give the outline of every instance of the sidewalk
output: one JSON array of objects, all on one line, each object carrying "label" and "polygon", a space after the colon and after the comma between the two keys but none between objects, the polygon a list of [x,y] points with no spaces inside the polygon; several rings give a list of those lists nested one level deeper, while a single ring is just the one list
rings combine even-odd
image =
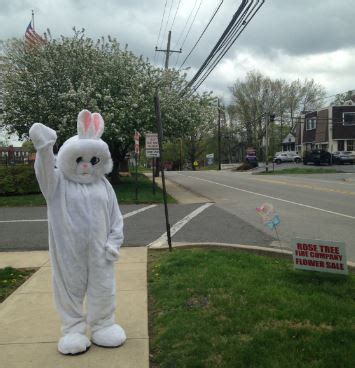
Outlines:
[{"label": "sidewalk", "polygon": [[98,368],[102,367],[109,368],[119,367],[132,368],[149,368],[149,348],[147,302],[147,247],[142,247],[121,248],[121,256],[116,268],[117,292],[117,307],[116,314],[117,322],[126,330],[127,340],[123,346],[116,349],[105,349],[92,345],[89,351],[83,355],[73,356],[63,356],[57,350],[57,343],[60,336],[60,328],[58,316],[54,308],[51,285],[51,270],[47,251],[23,252],[10,252],[0,253],[0,268],[10,266],[19,268],[32,267],[39,267],[39,270],[0,305],[0,356],[1,366],[8,368],[80,368],[87,367]]}]

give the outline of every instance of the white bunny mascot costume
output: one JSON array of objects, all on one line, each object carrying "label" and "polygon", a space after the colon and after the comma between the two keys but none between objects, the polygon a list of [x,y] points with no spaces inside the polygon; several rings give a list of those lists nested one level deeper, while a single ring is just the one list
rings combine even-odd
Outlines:
[{"label": "white bunny mascot costume", "polygon": [[[55,303],[61,319],[62,335],[58,345],[58,351],[64,354],[76,354],[85,352],[90,346],[90,341],[85,334],[87,322],[91,328],[91,339],[94,344],[106,347],[116,347],[124,343],[126,338],[124,330],[114,322],[115,293],[114,260],[118,259],[120,247],[123,241],[123,220],[113,188],[104,175],[112,170],[112,161],[107,144],[100,139],[104,129],[104,122],[100,114],[82,110],[78,116],[78,135],[67,140],[59,150],[56,165],[53,149],[57,136],[55,131],[39,123],[33,124],[29,133],[37,152],[35,167],[36,174],[41,190],[47,201],[49,228],[49,245],[53,274],[53,283]],[[87,318],[83,313],[83,301],[87,295]]]}]

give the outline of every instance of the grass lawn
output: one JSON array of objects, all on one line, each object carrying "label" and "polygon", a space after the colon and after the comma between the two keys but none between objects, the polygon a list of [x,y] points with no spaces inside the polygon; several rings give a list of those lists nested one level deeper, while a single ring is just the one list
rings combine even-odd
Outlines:
[{"label": "grass lawn", "polygon": [[301,167],[299,168],[288,168],[279,170],[271,171],[273,170],[269,168],[269,172],[268,173],[264,172],[256,173],[256,175],[272,175],[293,174],[317,174],[332,173],[336,173],[341,171],[334,169],[336,168],[311,168]]},{"label": "grass lawn", "polygon": [[[133,175],[125,177],[121,177],[121,182],[119,185],[115,185],[114,188],[118,197],[119,204],[144,203],[163,203],[163,193],[160,188],[156,186],[156,192],[154,196],[152,186],[152,181],[144,175],[138,173],[138,201],[135,200],[135,174],[131,173]],[[167,199],[168,203],[176,203],[175,199],[169,195],[167,195]]]},{"label": "grass lawn", "polygon": [[288,367],[355,367],[355,275],[342,276],[322,273],[295,271],[290,260],[281,260],[223,249],[176,249],[171,253],[164,251],[150,251],[148,261],[150,350],[151,368],[162,367],[259,367],[281,368]]},{"label": "grass lawn", "polygon": [[[114,185],[114,189],[118,195],[119,204],[144,203],[162,203],[163,201],[162,190],[156,186],[156,194],[153,195],[151,182],[144,174],[138,174],[138,201],[135,200],[135,173],[131,176],[125,177],[121,177],[121,183],[118,185]],[[0,196],[0,206],[37,206],[46,205],[44,197],[40,194],[32,194],[28,195]],[[176,203],[175,199],[168,195],[168,203]]]},{"label": "grass lawn", "polygon": [[19,270],[11,267],[7,267],[0,270],[0,303],[2,302],[25,281],[36,271],[33,269]]}]

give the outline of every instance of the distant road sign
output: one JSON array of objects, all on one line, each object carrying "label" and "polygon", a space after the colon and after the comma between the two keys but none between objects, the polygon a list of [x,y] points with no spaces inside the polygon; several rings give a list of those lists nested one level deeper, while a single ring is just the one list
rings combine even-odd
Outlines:
[{"label": "distant road sign", "polygon": [[138,154],[139,154],[140,149],[139,148],[139,143],[140,133],[137,131],[135,131],[134,135],[135,149],[135,153]]},{"label": "distant road sign", "polygon": [[145,144],[146,152],[146,157],[151,158],[160,157],[159,145],[158,138],[158,134],[156,133],[146,133],[145,138],[146,146]]}]

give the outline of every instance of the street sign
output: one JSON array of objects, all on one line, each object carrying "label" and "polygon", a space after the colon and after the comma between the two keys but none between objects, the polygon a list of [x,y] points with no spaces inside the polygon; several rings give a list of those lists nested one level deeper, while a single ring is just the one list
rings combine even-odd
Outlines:
[{"label": "street sign", "polygon": [[149,158],[153,158],[160,157],[159,144],[158,138],[158,134],[156,133],[146,133],[145,137],[145,141],[146,157]]},{"label": "street sign", "polygon": [[135,152],[138,156],[140,150],[139,149],[139,143],[140,133],[137,131],[135,131],[134,136],[135,148]]},{"label": "street sign", "polygon": [[206,164],[207,166],[212,165],[213,165],[214,161],[214,153],[210,154],[206,154]]},{"label": "street sign", "polygon": [[294,267],[297,269],[344,274],[348,274],[347,264],[345,243],[341,242],[328,241],[304,239],[297,238],[292,240],[293,257]]}]

